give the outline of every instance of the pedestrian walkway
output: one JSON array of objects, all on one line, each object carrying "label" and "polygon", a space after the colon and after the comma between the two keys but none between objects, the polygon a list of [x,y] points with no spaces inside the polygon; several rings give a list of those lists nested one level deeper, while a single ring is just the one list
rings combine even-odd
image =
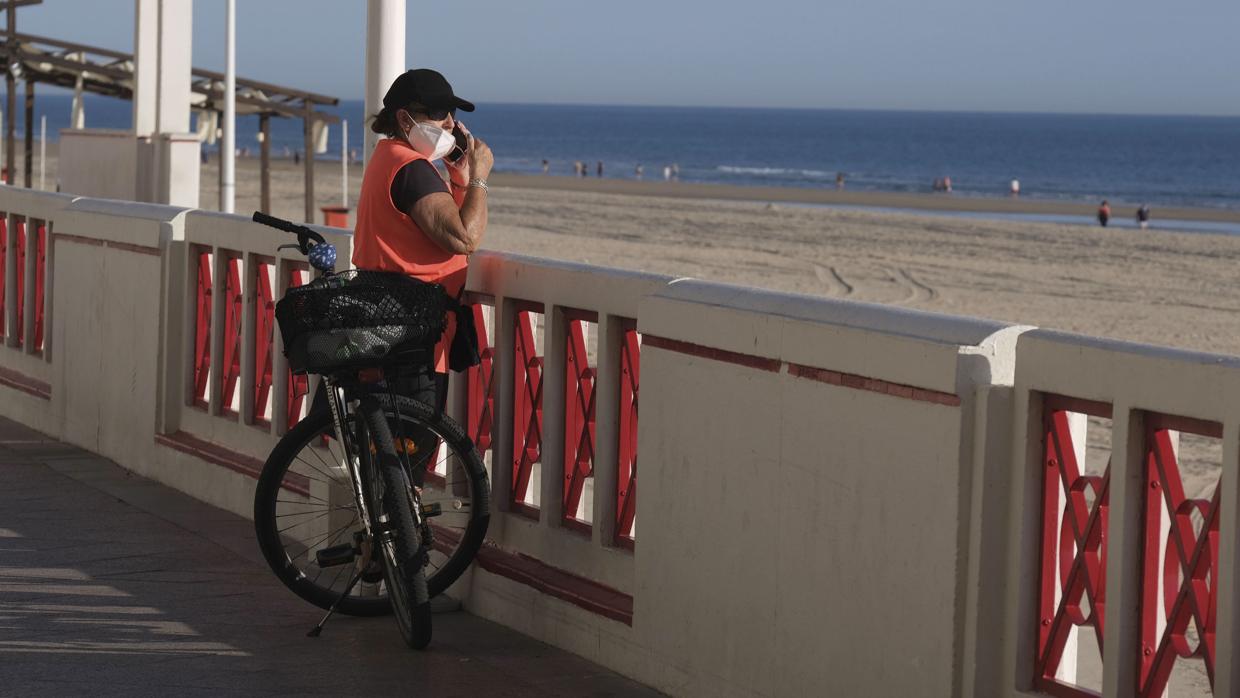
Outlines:
[{"label": "pedestrian walkway", "polygon": [[434,641],[429,652],[406,651],[391,618],[360,619],[337,615],[317,640],[304,636],[323,613],[292,595],[271,574],[258,552],[249,522],[134,474],[99,456],[50,439],[0,417],[0,695],[88,695],[266,696],[270,695],[565,696],[654,696],[659,694],[589,662],[462,611],[436,615]]}]

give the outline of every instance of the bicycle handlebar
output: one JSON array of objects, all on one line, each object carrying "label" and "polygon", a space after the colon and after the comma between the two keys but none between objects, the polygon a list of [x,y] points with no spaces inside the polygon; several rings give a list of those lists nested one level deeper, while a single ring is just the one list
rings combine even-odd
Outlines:
[{"label": "bicycle handlebar", "polygon": [[255,211],[251,217],[254,222],[297,235],[298,239],[298,247],[303,254],[308,254],[310,246],[307,241],[312,240],[317,244],[325,243],[323,236],[311,229],[303,225],[299,225],[261,212]]}]

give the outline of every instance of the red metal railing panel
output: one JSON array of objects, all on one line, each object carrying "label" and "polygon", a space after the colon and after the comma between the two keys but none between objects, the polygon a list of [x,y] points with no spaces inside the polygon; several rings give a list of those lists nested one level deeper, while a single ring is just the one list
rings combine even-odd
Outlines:
[{"label": "red metal railing panel", "polygon": [[225,335],[223,347],[221,412],[233,412],[231,406],[234,398],[241,367],[241,325],[243,301],[241,278],[241,259],[232,257],[227,260],[227,270],[225,284]]},{"label": "red metal railing panel", "polygon": [[1037,652],[1035,659],[1035,684],[1039,690],[1063,696],[1095,696],[1094,692],[1064,683],[1055,679],[1073,626],[1093,627],[1100,657],[1104,658],[1103,637],[1105,614],[1105,575],[1110,473],[1109,461],[1101,477],[1083,474],[1069,426],[1067,410],[1054,408],[1049,404],[1045,407],[1042,504],[1041,562],[1038,608],[1039,612]]},{"label": "red metal railing panel", "polygon": [[204,408],[207,403],[208,378],[211,359],[211,349],[210,334],[213,290],[212,285],[211,256],[209,250],[199,249],[197,256],[197,271],[194,360],[193,368],[194,378],[193,404]]},{"label": "red metal railing panel", "polygon": [[8,248],[8,216],[0,213],[0,337],[4,337],[7,329],[5,310],[6,277]]},{"label": "red metal railing panel", "polygon": [[[304,374],[298,375],[294,374],[291,369],[288,369],[288,392],[287,411],[286,415],[288,428],[291,428],[299,422],[302,417],[303,402],[308,393],[308,376]],[[303,270],[299,269],[293,269],[290,274],[288,288],[304,285],[305,281]]]},{"label": "red metal railing panel", "polygon": [[536,517],[539,509],[526,503],[534,464],[541,461],[543,357],[538,355],[533,332],[533,311],[522,309],[515,312],[514,371],[514,435],[511,491],[510,502],[514,511]]},{"label": "red metal railing panel", "polygon": [[628,320],[625,325],[622,339],[620,388],[618,464],[615,542],[622,546],[632,548],[634,544],[634,530],[637,490],[637,444],[640,342],[634,323]]},{"label": "red metal railing panel", "polygon": [[274,319],[274,302],[271,280],[269,274],[273,266],[269,263],[257,263],[255,276],[256,300],[254,324],[255,350],[255,371],[253,391],[253,422],[260,424],[267,423],[265,416],[269,401],[273,378],[273,357],[272,350]]},{"label": "red metal railing panel", "polygon": [[26,222],[25,218],[18,218],[15,232],[16,280],[15,308],[17,345],[24,346],[25,289],[25,275],[27,241]]},{"label": "red metal railing panel", "polygon": [[590,522],[577,517],[586,481],[593,473],[595,446],[595,391],[596,369],[590,366],[584,330],[589,319],[582,314],[566,310],[567,333],[566,356],[563,508],[564,524],[588,533],[591,528]]},{"label": "red metal railing panel", "polygon": [[44,324],[46,257],[46,224],[39,224],[36,231],[35,289],[34,326],[33,346],[37,353],[42,351],[44,339]]},{"label": "red metal railing panel", "polygon": [[484,320],[484,310],[482,304],[474,304],[472,308],[478,339],[481,361],[478,365],[467,370],[465,377],[467,386],[466,393],[466,423],[467,433],[474,442],[480,455],[484,456],[491,447],[495,394],[495,387],[493,381],[493,371],[494,349],[489,340]]},{"label": "red metal railing panel", "polygon": [[[1144,528],[1142,559],[1140,695],[1145,696],[1162,696],[1177,659],[1202,658],[1212,689],[1214,684],[1215,635],[1217,621],[1219,496],[1217,485],[1211,499],[1193,499],[1186,496],[1170,428],[1158,424],[1155,416],[1146,431]],[[1161,555],[1164,512],[1169,518],[1165,554]],[[1219,425],[1208,425],[1206,436],[1221,433]],[[1163,594],[1161,619],[1159,604],[1160,580]],[[1190,624],[1196,635],[1196,644],[1189,638]],[[1193,514],[1200,516],[1200,529],[1194,525]]]}]

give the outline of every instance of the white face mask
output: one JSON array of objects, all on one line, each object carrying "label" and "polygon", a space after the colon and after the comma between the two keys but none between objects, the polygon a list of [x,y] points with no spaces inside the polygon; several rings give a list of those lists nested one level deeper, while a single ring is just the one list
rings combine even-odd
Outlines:
[{"label": "white face mask", "polygon": [[414,126],[407,132],[406,138],[414,150],[432,160],[441,159],[451,151],[455,144],[455,139],[451,132],[429,122],[415,122]]}]

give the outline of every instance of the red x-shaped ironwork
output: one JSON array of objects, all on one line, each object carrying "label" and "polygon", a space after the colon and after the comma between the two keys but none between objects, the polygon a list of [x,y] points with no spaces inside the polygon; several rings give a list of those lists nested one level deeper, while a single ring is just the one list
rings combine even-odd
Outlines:
[{"label": "red x-shaped ironwork", "polygon": [[593,473],[595,446],[595,386],[596,370],[589,365],[584,329],[588,319],[598,317],[591,314],[565,312],[568,325],[566,353],[564,482],[563,495],[563,518],[566,526],[588,532],[591,525],[575,516],[580,508],[585,482]]},{"label": "red x-shaped ironwork", "polygon": [[43,345],[44,329],[44,311],[46,255],[46,224],[40,223],[36,230],[36,246],[34,290],[35,300],[34,306],[33,343],[34,353],[41,353]]},{"label": "red x-shaped ironwork", "polygon": [[25,275],[27,245],[26,222],[24,218],[16,218],[15,242],[16,270],[15,305],[17,345],[21,347],[24,341]]},{"label": "red x-shaped ironwork", "polygon": [[241,260],[237,258],[228,258],[225,292],[225,333],[222,378],[221,412],[230,412],[240,372],[241,360],[241,326],[243,301],[240,270]]},{"label": "red x-shaped ironwork", "polygon": [[[1142,621],[1140,692],[1141,696],[1162,696],[1177,658],[1202,657],[1212,688],[1214,681],[1215,636],[1217,613],[1217,576],[1219,509],[1218,488],[1210,500],[1188,498],[1185,494],[1170,429],[1151,426],[1146,433],[1146,493],[1144,513],[1145,531],[1143,552]],[[1163,541],[1162,518],[1164,510],[1169,516],[1169,529],[1165,556],[1158,555]],[[1158,598],[1160,575],[1162,583],[1165,626],[1160,633]],[[1196,631],[1198,642],[1194,647],[1187,637],[1190,621]],[[1195,531],[1192,517],[1195,512],[1201,517],[1201,532]],[[1216,424],[1207,423],[1203,430],[1222,435]]]},{"label": "red x-shaped ironwork", "polygon": [[515,313],[514,372],[514,413],[513,476],[510,502],[514,511],[534,517],[538,517],[538,509],[525,503],[528,497],[528,491],[534,463],[541,461],[543,366],[543,357],[538,355],[534,339],[532,314],[537,311],[521,310]]},{"label": "red x-shaped ironwork", "polygon": [[5,311],[5,278],[6,273],[8,249],[8,216],[0,212],[0,337],[4,337],[7,331],[7,327]]},{"label": "red x-shaped ironwork", "polygon": [[479,345],[480,363],[466,372],[467,391],[467,409],[466,414],[467,432],[473,440],[480,455],[484,457],[486,452],[491,446],[495,394],[493,380],[493,366],[494,350],[489,342],[485,322],[484,310],[482,304],[473,304],[472,309]]},{"label": "red x-shaped ironwork", "polygon": [[[291,428],[301,420],[303,402],[308,393],[308,376],[304,374],[294,374],[290,368],[288,372],[288,382],[287,386],[288,394],[286,418],[288,428]],[[287,288],[303,285],[304,281],[303,272],[300,268],[291,271]]]},{"label": "red x-shaped ironwork", "polygon": [[194,391],[193,400],[196,405],[205,407],[207,403],[208,377],[211,358],[211,347],[210,338],[213,288],[212,284],[211,253],[205,249],[200,249],[197,256],[196,321],[194,367]]},{"label": "red x-shaped ironwork", "polygon": [[[1073,626],[1093,626],[1100,657],[1103,656],[1103,633],[1106,603],[1105,599],[1106,535],[1111,470],[1109,461],[1102,476],[1082,475],[1068,421],[1068,411],[1047,406],[1046,411],[1043,467],[1042,556],[1039,601],[1038,645],[1035,680],[1039,689],[1066,696],[1093,696],[1092,692],[1060,682],[1055,677],[1062,660],[1066,644]],[[1067,498],[1060,516],[1061,495]],[[1092,507],[1086,492],[1093,491]],[[1088,615],[1081,606],[1088,602]],[[1062,590],[1057,601],[1057,588]]]},{"label": "red x-shaped ironwork", "polygon": [[621,355],[619,440],[615,542],[620,546],[634,548],[634,528],[637,492],[637,446],[640,342],[634,321],[625,321]]},{"label": "red x-shaped ironwork", "polygon": [[260,263],[256,265],[256,309],[254,322],[255,350],[256,363],[253,420],[257,423],[266,422],[264,416],[271,392],[273,373],[272,345],[274,322],[274,302],[269,272],[271,265],[267,263]]}]

